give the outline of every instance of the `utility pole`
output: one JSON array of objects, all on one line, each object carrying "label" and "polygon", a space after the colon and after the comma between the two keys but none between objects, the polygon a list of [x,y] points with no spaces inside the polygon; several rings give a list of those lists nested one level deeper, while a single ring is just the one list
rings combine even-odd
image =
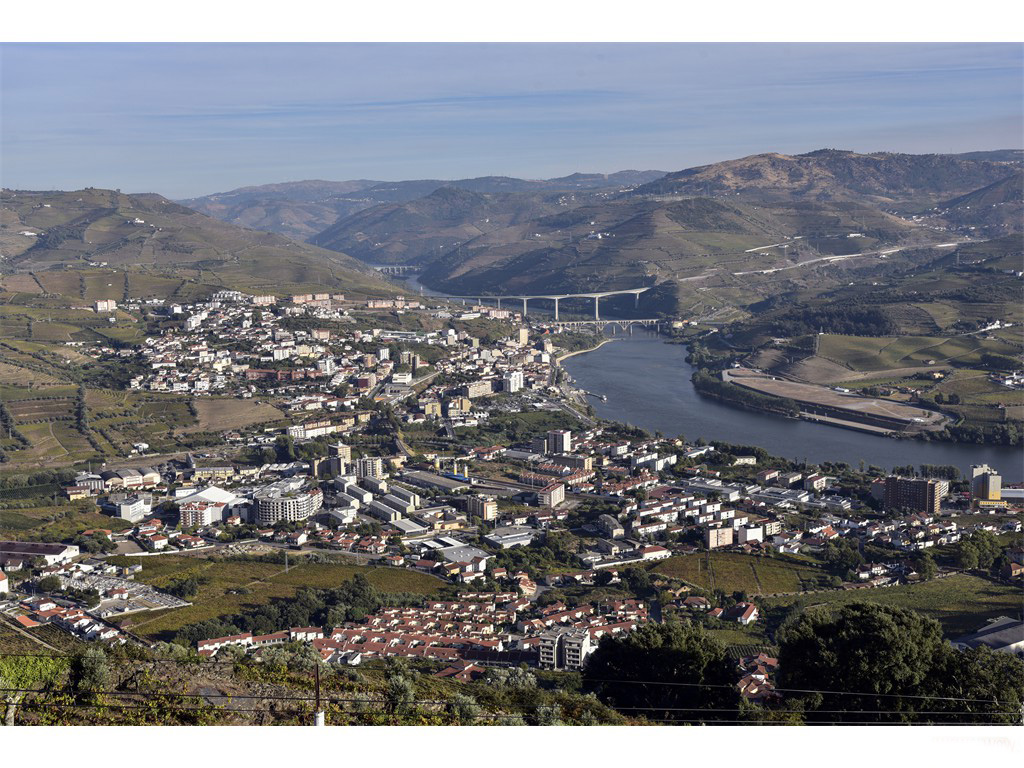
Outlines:
[{"label": "utility pole", "polygon": [[315,668],[315,702],[314,725],[320,727],[325,726],[325,713],[322,708],[320,685],[320,662],[317,660]]}]

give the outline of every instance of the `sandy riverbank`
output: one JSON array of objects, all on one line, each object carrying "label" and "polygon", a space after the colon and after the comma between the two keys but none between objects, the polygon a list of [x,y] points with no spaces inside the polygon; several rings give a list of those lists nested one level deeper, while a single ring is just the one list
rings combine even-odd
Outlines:
[{"label": "sandy riverbank", "polygon": [[611,342],[623,340],[616,338],[608,338],[610,339],[605,339],[596,345],[592,347],[571,352],[565,354],[556,358],[556,363],[560,363],[565,360],[571,357],[582,354],[594,351]]}]

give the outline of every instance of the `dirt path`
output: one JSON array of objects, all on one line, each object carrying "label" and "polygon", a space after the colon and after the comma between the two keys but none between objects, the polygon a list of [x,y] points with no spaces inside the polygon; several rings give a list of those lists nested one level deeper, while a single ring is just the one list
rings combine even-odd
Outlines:
[{"label": "dirt path", "polygon": [[757,590],[756,594],[759,595],[763,594],[763,586],[759,579],[755,566],[753,562],[749,563],[755,582]]}]

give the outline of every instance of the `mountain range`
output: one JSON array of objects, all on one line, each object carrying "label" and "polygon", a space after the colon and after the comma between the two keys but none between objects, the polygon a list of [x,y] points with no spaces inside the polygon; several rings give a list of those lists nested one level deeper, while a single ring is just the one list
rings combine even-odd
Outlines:
[{"label": "mountain range", "polygon": [[[620,191],[592,190],[568,194],[524,192],[482,192],[444,187],[416,200],[379,204],[339,220],[310,241],[368,262],[412,265],[422,269],[421,283],[452,293],[578,292],[661,283],[676,300],[699,293],[742,302],[764,296],[758,283],[799,282],[808,274],[824,281],[865,264],[899,263],[905,251],[962,237],[1001,236],[1019,230],[1020,165],[1011,151],[954,155],[857,154],[833,149],[800,155],[762,154],[671,173],[651,182]],[[970,200],[983,198],[988,208],[970,205]],[[861,252],[869,257],[846,260]]]},{"label": "mountain range", "polygon": [[181,272],[218,284],[269,290],[322,285],[373,293],[397,290],[367,265],[406,265],[418,271],[421,284],[454,294],[569,293],[653,285],[638,311],[744,312],[744,308],[789,291],[829,286],[926,261],[951,243],[1019,236],[1022,228],[1022,169],[1019,150],[944,155],[864,154],[827,149],[799,155],[765,153],[674,172],[628,171],[608,175],[580,174],[542,181],[491,176],[453,181],[307,181],[249,187],[178,203],[153,195],[124,195],[114,191],[4,192],[0,244],[9,265],[30,269],[97,261],[166,273]]}]

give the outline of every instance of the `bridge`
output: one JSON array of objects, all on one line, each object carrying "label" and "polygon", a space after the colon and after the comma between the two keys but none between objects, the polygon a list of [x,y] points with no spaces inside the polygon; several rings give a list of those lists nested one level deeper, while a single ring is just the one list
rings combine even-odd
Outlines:
[{"label": "bridge", "polygon": [[381,266],[375,266],[374,269],[382,274],[389,275],[403,275],[421,271],[421,268],[417,266],[407,265],[385,265]]},{"label": "bridge", "polygon": [[644,318],[642,319],[580,320],[568,321],[557,321],[545,324],[570,329],[581,329],[589,327],[593,327],[596,332],[610,325],[617,328],[621,331],[631,330],[633,325],[639,325],[645,327],[657,327],[666,321],[658,318]]},{"label": "bridge", "polygon": [[643,288],[616,290],[598,292],[565,294],[517,295],[496,296],[479,295],[475,297],[467,296],[448,296],[447,298],[464,301],[475,301],[482,305],[485,299],[496,301],[500,310],[502,300],[522,301],[522,316],[528,315],[528,300],[550,300],[554,302],[554,317],[557,322],[559,315],[559,302],[568,299],[589,298],[594,300],[594,321],[600,321],[599,302],[601,298],[620,295],[634,295],[635,301],[635,306],[638,306],[640,295],[647,291],[651,290],[654,286],[648,286]]}]

